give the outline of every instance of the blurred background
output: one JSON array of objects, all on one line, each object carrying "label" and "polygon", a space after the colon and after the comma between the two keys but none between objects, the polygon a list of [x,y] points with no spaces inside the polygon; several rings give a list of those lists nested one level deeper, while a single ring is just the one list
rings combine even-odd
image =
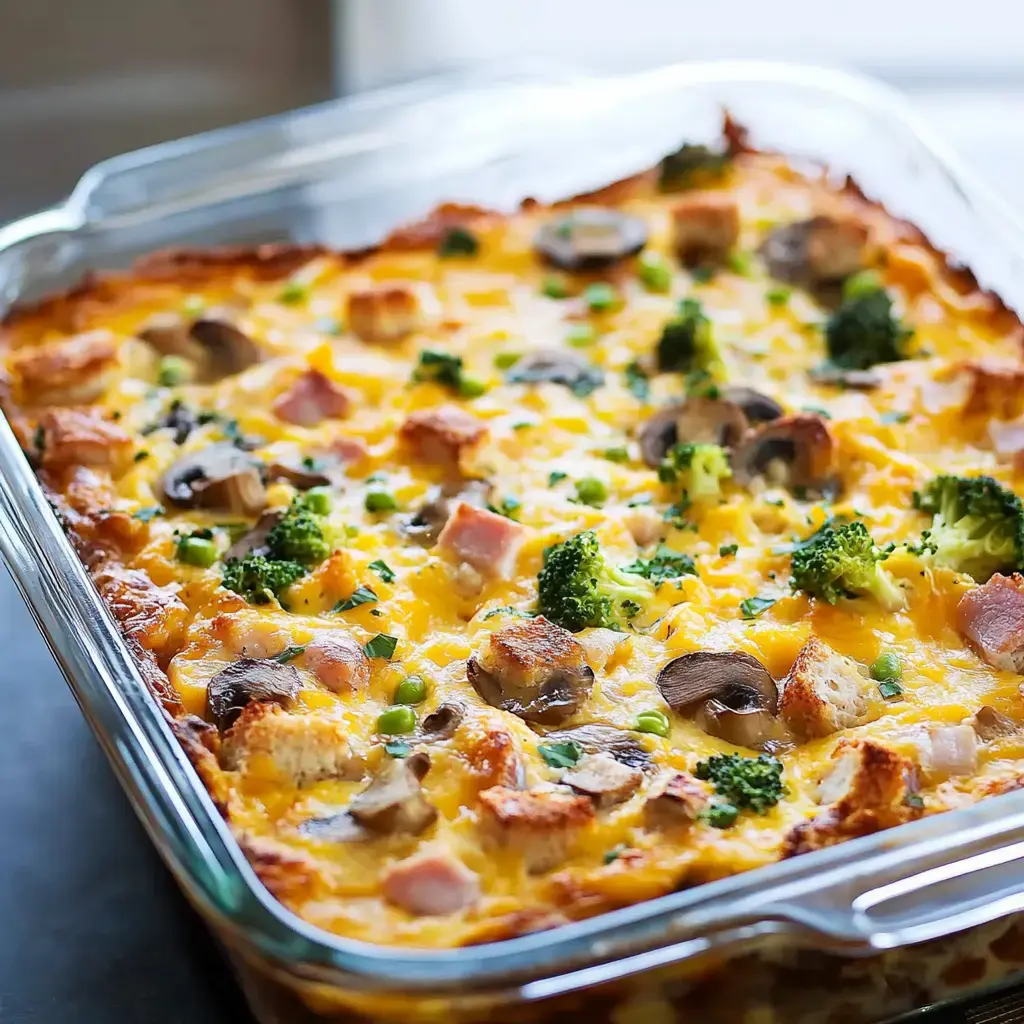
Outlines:
[{"label": "blurred background", "polygon": [[975,0],[966,8],[949,0],[867,0],[840,6],[815,0],[732,0],[728,5],[660,0],[356,0],[91,0],[4,0],[0,8],[0,184],[0,220],[52,203],[68,191],[83,169],[103,157],[148,144],[326,99],[332,96],[437,71],[531,60],[562,68],[624,70],[688,59],[744,57],[785,59],[857,69],[880,77],[911,93],[928,117],[1005,194],[1024,203],[1024,181],[1018,173],[1024,146],[1024,7],[1016,0]]}]

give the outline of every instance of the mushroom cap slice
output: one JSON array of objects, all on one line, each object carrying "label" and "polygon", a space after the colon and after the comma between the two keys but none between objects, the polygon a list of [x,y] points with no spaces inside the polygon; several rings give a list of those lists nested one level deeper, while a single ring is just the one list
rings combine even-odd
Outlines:
[{"label": "mushroom cap slice", "polygon": [[721,389],[721,398],[726,402],[738,405],[743,412],[749,424],[755,426],[778,419],[784,415],[784,410],[781,405],[772,398],[750,387],[739,385],[727,385]]},{"label": "mushroom cap slice", "polygon": [[243,558],[250,553],[267,554],[266,540],[270,532],[283,518],[283,510],[264,511],[254,526],[232,543],[224,555],[224,559]]},{"label": "mushroom cap slice", "polygon": [[566,742],[576,742],[587,754],[608,753],[618,761],[629,766],[646,770],[652,766],[651,755],[632,732],[611,726],[592,724],[565,730],[545,733],[543,737],[545,743]]},{"label": "mushroom cap slice", "polygon": [[602,371],[577,353],[561,350],[540,350],[528,354],[518,361],[505,377],[508,383],[538,383],[549,382],[565,386],[578,397],[585,397],[604,384],[604,375]]},{"label": "mushroom cap slice", "polygon": [[260,465],[248,455],[229,442],[222,442],[188,454],[177,460],[164,474],[162,484],[164,495],[169,502],[179,507],[216,509],[244,515],[257,515],[266,506],[266,493],[260,472]]},{"label": "mushroom cap slice", "polygon": [[272,659],[242,658],[229,665],[211,679],[207,691],[207,707],[209,716],[223,732],[231,725],[246,705],[253,701],[267,701],[275,703],[287,710],[294,702],[300,689],[300,679],[295,666],[280,664]]},{"label": "mushroom cap slice", "polygon": [[415,738],[421,742],[435,742],[450,738],[455,732],[465,716],[465,708],[462,704],[454,702],[446,702],[441,704],[431,713],[424,717],[417,731]]},{"label": "mushroom cap slice", "polygon": [[648,232],[645,220],[607,207],[583,207],[553,218],[544,224],[535,236],[534,245],[537,250],[550,264],[568,271],[582,271],[599,270],[638,253],[647,242]]},{"label": "mushroom cap slice", "polygon": [[211,311],[191,324],[190,334],[205,350],[208,360],[208,376],[214,380],[243,371],[261,360],[261,351],[252,339],[228,320]]},{"label": "mushroom cap slice", "polygon": [[674,444],[681,443],[705,443],[730,448],[737,444],[748,429],[748,420],[740,404],[732,401],[702,397],[693,397],[681,402],[671,403],[658,410],[641,428],[638,438],[643,459],[646,465],[656,469]]},{"label": "mushroom cap slice", "polygon": [[791,488],[801,488],[823,493],[831,491],[835,486],[834,470],[836,453],[834,440],[823,418],[813,414],[799,414],[774,420],[749,433],[733,453],[732,465],[735,479],[741,484],[748,484],[757,476],[769,476]]},{"label": "mushroom cap slice", "polygon": [[673,659],[659,673],[657,685],[667,703],[675,710],[692,717],[705,732],[738,745],[754,747],[782,738],[783,732],[776,719],[779,697],[776,683],[765,667],[754,657],[743,652],[717,652],[697,651]]},{"label": "mushroom cap slice", "polygon": [[387,762],[365,790],[358,794],[349,805],[348,813],[356,823],[376,833],[417,835],[427,828],[436,820],[438,812],[426,799],[422,792],[421,783],[430,766],[430,759],[425,752],[416,752],[408,757]]},{"label": "mushroom cap slice", "polygon": [[575,670],[555,669],[532,691],[507,687],[499,674],[488,672],[474,656],[467,661],[467,678],[478,694],[491,706],[507,711],[526,721],[541,724],[557,724],[575,713],[589,694],[594,678],[594,672],[587,665]]},{"label": "mushroom cap slice", "polygon": [[337,457],[323,456],[312,460],[308,463],[301,458],[290,459],[282,457],[275,460],[267,465],[267,481],[283,480],[302,491],[321,486],[329,486],[336,482],[336,478],[331,471],[340,467],[341,463]]},{"label": "mushroom cap slice", "polygon": [[402,534],[423,547],[432,547],[435,543],[459,502],[481,508],[486,507],[492,495],[494,484],[484,480],[470,480],[453,484],[443,484],[432,488],[425,503],[412,515],[403,517],[399,528]]}]

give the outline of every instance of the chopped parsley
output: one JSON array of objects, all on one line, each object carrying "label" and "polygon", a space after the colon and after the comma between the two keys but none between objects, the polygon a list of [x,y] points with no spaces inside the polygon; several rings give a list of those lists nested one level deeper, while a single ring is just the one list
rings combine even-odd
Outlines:
[{"label": "chopped parsley", "polygon": [[585,751],[579,743],[573,740],[539,745],[537,750],[547,765],[554,768],[573,768],[584,755]]},{"label": "chopped parsley", "polygon": [[770,608],[776,603],[776,599],[755,596],[747,598],[740,602],[739,608],[743,619],[754,619]]},{"label": "chopped parsley", "polygon": [[376,594],[371,588],[360,584],[349,597],[337,603],[334,609],[335,612],[342,612],[350,610],[361,605],[375,603],[379,600]]},{"label": "chopped parsley", "polygon": [[148,523],[154,518],[165,514],[165,509],[158,504],[153,506],[147,506],[137,509],[131,517],[144,523]]},{"label": "chopped parsley", "polygon": [[398,642],[396,637],[379,632],[361,647],[368,658],[390,660],[396,650]]},{"label": "chopped parsley", "polygon": [[627,390],[640,401],[645,402],[651,397],[648,377],[637,360],[633,360],[624,370],[624,380]]},{"label": "chopped parsley", "polygon": [[738,552],[739,548],[738,544],[733,543],[728,545],[721,545],[719,548],[719,555],[722,557],[728,557],[733,556]]},{"label": "chopped parsley", "polygon": [[368,568],[377,574],[384,583],[392,583],[396,578],[394,571],[382,560],[378,559],[370,562]]},{"label": "chopped parsley", "polygon": [[657,584],[669,580],[677,579],[685,575],[698,575],[693,558],[689,555],[675,551],[664,544],[660,544],[650,559],[639,559],[622,567],[622,571],[642,576]]}]

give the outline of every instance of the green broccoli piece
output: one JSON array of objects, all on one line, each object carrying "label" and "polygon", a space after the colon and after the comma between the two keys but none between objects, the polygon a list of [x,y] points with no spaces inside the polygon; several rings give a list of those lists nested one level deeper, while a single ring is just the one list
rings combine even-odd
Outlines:
[{"label": "green broccoli piece", "polygon": [[712,782],[717,793],[737,809],[749,809],[761,815],[777,804],[787,791],[782,781],[783,765],[779,760],[765,753],[752,758],[733,753],[712,755],[708,760],[699,762],[694,771],[698,779]]},{"label": "green broccoli piece", "polygon": [[711,444],[676,444],[669,450],[658,469],[659,480],[668,484],[681,484],[683,493],[691,502],[720,498],[722,493],[721,481],[730,477],[732,473],[726,452],[720,446]]},{"label": "green broccoli piece", "polygon": [[914,505],[919,510],[933,515],[932,527],[924,532],[918,553],[929,555],[935,563],[966,573],[982,583],[997,572],[1008,573],[1024,571],[1024,506],[1017,496],[988,476],[967,478],[941,474],[931,481],[923,491],[915,494]]},{"label": "green broccoli piece", "polygon": [[267,535],[266,546],[271,559],[286,562],[296,562],[306,566],[316,565],[331,554],[331,544],[326,535],[323,518],[312,511],[305,495],[299,495],[293,501],[280,521],[274,525]]},{"label": "green broccoli piece", "polygon": [[716,152],[706,145],[685,143],[679,149],[665,156],[660,163],[658,186],[661,192],[674,192],[708,184],[720,178],[728,168],[731,162],[731,156],[726,152]]},{"label": "green broccoli piece", "polygon": [[835,367],[846,370],[863,370],[880,363],[896,362],[907,358],[906,343],[913,335],[913,330],[904,326],[892,312],[892,299],[883,288],[848,295],[825,323],[825,337],[830,363]]},{"label": "green broccoli piece", "polygon": [[689,555],[675,551],[664,544],[660,543],[651,559],[639,559],[621,568],[623,572],[638,575],[650,580],[656,585],[662,582],[679,578],[685,575],[698,575],[693,558]]},{"label": "green broccoli piece", "polygon": [[274,560],[258,554],[250,553],[242,559],[232,558],[225,561],[222,586],[238,594],[251,604],[267,604],[279,596],[281,592],[294,583],[306,573],[304,567],[293,561]]},{"label": "green broccoli piece", "polygon": [[834,605],[842,597],[871,597],[889,610],[897,610],[905,606],[902,591],[880,565],[889,553],[877,547],[863,523],[856,521],[848,523],[829,522],[794,548],[792,556],[793,586]]},{"label": "green broccoli piece", "polygon": [[624,623],[635,616],[652,596],[652,591],[642,578],[608,566],[594,531],[585,531],[546,549],[543,556],[543,565],[538,578],[538,610],[541,615],[571,631],[577,632],[588,626],[621,629]]},{"label": "green broccoli piece", "polygon": [[662,372],[704,373],[713,380],[723,380],[726,375],[722,354],[714,338],[710,321],[705,315],[700,302],[688,297],[680,302],[677,314],[665,324],[658,342],[656,353],[658,369]]}]

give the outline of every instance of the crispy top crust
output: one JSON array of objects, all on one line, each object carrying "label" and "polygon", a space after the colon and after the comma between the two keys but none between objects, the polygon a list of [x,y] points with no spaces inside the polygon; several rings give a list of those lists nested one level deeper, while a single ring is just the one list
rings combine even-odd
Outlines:
[{"label": "crispy top crust", "polygon": [[[155,253],[125,273],[91,275],[72,291],[11,312],[0,326],[0,403],[173,729],[267,888],[302,917],[340,935],[386,944],[439,947],[505,939],[812,850],[1019,786],[1024,774],[1024,729],[978,738],[974,773],[934,771],[935,743],[984,708],[1023,722],[1014,640],[1024,627],[997,580],[981,587],[900,547],[884,563],[907,599],[896,613],[867,598],[816,601],[789,587],[791,549],[831,516],[862,519],[878,546],[914,543],[928,524],[911,497],[935,472],[986,473],[1015,488],[1024,462],[1022,326],[1001,302],[856,188],[752,149],[741,127],[728,123],[724,158],[662,190],[656,169],[548,208],[529,200],[512,216],[452,203],[358,254],[295,246]],[[622,592],[641,596],[617,627],[570,632],[534,615],[545,549],[585,529],[595,530],[609,570],[634,569]],[[871,380],[843,388],[823,374],[823,326],[852,268],[875,270],[912,336],[904,361],[872,367]],[[707,405],[722,397],[738,406],[737,458],[717,497],[695,499],[647,453],[687,439],[663,412],[653,442],[644,425],[689,392]],[[666,699],[656,680],[669,660],[699,650],[754,655],[778,683],[780,713],[760,735],[736,707]],[[782,762],[785,793],[774,808],[729,808],[698,765],[717,753],[756,756],[762,746]],[[697,303],[718,352],[708,380],[684,367],[660,368],[659,341],[686,298]],[[882,691],[868,669],[883,650],[901,659],[900,692]],[[768,237],[785,230],[805,264],[787,268],[769,258]],[[156,316],[176,324],[173,355],[142,334]],[[695,570],[659,581],[665,551],[691,556]],[[268,658],[289,666],[287,694],[275,693]],[[590,255],[564,246],[590,217]],[[254,578],[265,558],[288,577]]]}]

